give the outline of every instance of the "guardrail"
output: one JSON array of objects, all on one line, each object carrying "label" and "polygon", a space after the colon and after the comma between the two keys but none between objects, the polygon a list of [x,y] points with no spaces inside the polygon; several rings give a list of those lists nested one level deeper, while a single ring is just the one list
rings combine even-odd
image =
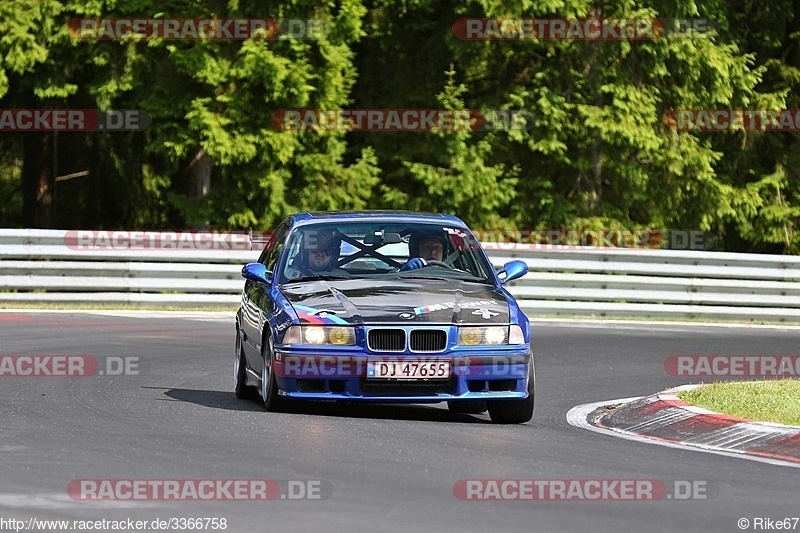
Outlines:
[{"label": "guardrail", "polygon": [[[800,322],[800,257],[709,252],[611,248],[537,247],[530,245],[497,245],[485,244],[490,258],[497,267],[513,259],[523,259],[529,266],[529,274],[507,286],[530,316],[576,316],[686,319],[693,318],[745,321]],[[0,230],[0,303],[18,302],[121,303],[148,305],[237,305],[243,284],[240,271],[243,264],[258,258],[259,250],[80,249],[67,245],[67,230]]]}]

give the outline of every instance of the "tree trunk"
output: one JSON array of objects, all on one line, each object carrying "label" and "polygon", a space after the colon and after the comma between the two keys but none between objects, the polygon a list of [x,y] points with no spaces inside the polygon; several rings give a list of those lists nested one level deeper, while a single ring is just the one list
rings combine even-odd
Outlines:
[{"label": "tree trunk", "polygon": [[800,31],[800,0],[793,0],[793,16],[788,19],[787,26],[787,36],[786,41],[789,48],[789,53],[787,54],[786,61],[790,66],[796,67],[800,67],[800,40],[797,36]]},{"label": "tree trunk", "polygon": [[190,165],[190,182],[189,195],[195,197],[204,197],[209,194],[211,182],[211,177],[212,159],[201,148]]},{"label": "tree trunk", "polygon": [[590,192],[589,209],[593,214],[598,215],[600,206],[602,199],[602,156],[600,148],[600,141],[595,141],[591,146],[592,172],[590,178],[592,188]]},{"label": "tree trunk", "polygon": [[31,132],[23,134],[23,161],[22,178],[23,200],[23,226],[30,228],[47,228],[51,226],[53,216],[55,176],[53,174],[53,133]]}]

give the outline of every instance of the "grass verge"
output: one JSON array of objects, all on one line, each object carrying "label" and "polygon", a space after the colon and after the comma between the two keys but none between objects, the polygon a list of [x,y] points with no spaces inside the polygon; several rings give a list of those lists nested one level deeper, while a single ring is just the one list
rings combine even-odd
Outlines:
[{"label": "grass verge", "polygon": [[679,392],[678,397],[690,404],[717,412],[745,419],[800,426],[800,379],[783,379],[746,382],[718,382],[688,391]]}]

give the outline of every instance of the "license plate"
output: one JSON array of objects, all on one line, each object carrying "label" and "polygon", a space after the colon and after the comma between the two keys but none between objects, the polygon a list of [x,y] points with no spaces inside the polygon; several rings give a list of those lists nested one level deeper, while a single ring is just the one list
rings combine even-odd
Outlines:
[{"label": "license plate", "polygon": [[450,361],[368,361],[367,366],[367,377],[371,379],[424,380],[447,380],[450,376]]}]

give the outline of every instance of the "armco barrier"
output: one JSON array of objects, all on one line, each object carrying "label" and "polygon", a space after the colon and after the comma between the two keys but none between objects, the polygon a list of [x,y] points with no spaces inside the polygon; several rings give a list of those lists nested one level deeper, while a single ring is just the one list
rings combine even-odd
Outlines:
[{"label": "armco barrier", "polygon": [[[530,316],[576,316],[730,320],[743,321],[800,322],[800,257],[785,256],[640,249],[513,246],[486,244],[488,254],[496,267],[516,258],[527,262],[529,274],[507,286]],[[239,301],[243,282],[240,273],[242,265],[257,258],[260,250],[207,250],[79,249],[65,244],[66,230],[0,230],[0,302],[7,306],[12,302],[106,302],[151,305],[234,305]]]}]

